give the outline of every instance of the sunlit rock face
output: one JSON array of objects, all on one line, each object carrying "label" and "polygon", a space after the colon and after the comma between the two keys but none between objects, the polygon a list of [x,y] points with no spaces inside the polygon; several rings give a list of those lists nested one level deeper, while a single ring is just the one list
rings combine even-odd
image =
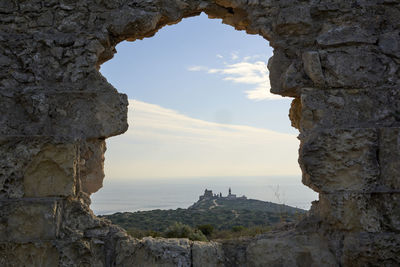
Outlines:
[{"label": "sunlit rock face", "polygon": [[[387,0],[347,1],[187,0],[41,1],[37,0],[13,1],[0,0],[0,136],[0,266],[318,266],[400,266],[400,92],[399,72],[400,54],[400,3]],[[100,64],[112,58],[118,43],[152,36],[164,25],[177,23],[183,18],[197,15],[204,11],[212,18],[222,18],[223,22],[248,33],[262,35],[274,49],[274,56],[269,60],[270,79],[273,93],[295,98],[290,112],[291,124],[300,130],[299,162],[303,172],[303,183],[320,193],[320,200],[314,203],[309,216],[290,229],[286,228],[253,239],[218,243],[202,243],[185,240],[146,239],[140,240],[129,238],[123,230],[93,215],[89,208],[90,194],[102,187],[105,138],[123,133],[127,128],[127,98],[115,90],[98,72]]]}]

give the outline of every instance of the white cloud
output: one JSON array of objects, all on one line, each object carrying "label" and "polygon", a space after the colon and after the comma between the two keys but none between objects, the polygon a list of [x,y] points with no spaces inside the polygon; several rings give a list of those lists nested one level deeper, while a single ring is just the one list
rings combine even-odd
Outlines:
[{"label": "white cloud", "polygon": [[232,60],[236,60],[239,59],[238,52],[232,52],[231,54],[231,58]]},{"label": "white cloud", "polygon": [[265,63],[260,61],[252,63],[248,62],[243,62],[227,65],[221,69],[211,69],[207,72],[212,73],[220,73],[228,76],[223,79],[232,81],[236,83],[253,84],[259,84],[268,81],[268,72]]},{"label": "white cloud", "polygon": [[206,71],[210,74],[218,74],[222,75],[224,80],[229,81],[240,84],[249,84],[254,86],[252,89],[245,91],[246,94],[249,99],[257,101],[263,100],[282,99],[281,96],[270,93],[270,88],[269,73],[267,69],[267,64],[262,61],[258,61],[250,62],[251,58],[247,57],[242,61],[237,63],[229,64],[225,63],[222,68],[208,68],[204,66],[197,66],[187,69],[190,71]]},{"label": "white cloud", "polygon": [[187,69],[190,71],[206,71],[208,70],[207,67],[201,66],[191,66]]},{"label": "white cloud", "polygon": [[299,175],[300,171],[297,162],[299,142],[294,135],[279,133],[269,130],[246,126],[221,124],[192,118],[175,111],[144,102],[130,100],[128,119],[130,126],[129,130],[124,135],[112,138],[107,140],[108,148],[106,155],[106,177],[121,178],[148,178],[208,176],[245,176],[268,175]]},{"label": "white cloud", "polygon": [[243,58],[243,61],[247,62],[248,61],[261,60],[259,59],[267,58],[263,55],[254,55],[250,56],[247,56]]},{"label": "white cloud", "polygon": [[224,57],[222,55],[218,54],[217,53],[216,57],[222,59]]}]

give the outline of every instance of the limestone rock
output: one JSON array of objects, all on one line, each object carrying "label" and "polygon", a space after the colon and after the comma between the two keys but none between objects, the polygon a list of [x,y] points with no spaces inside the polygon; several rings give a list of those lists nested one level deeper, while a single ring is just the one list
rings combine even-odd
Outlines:
[{"label": "limestone rock", "polygon": [[0,214],[2,219],[0,222],[0,242],[29,242],[41,240],[55,240],[58,234],[61,217],[61,212],[59,203],[55,200],[21,200],[19,201],[2,201],[0,207]]},{"label": "limestone rock", "polygon": [[24,174],[24,192],[26,197],[66,196],[72,196],[75,194],[76,186],[76,175],[78,158],[77,153],[77,147],[74,145],[57,146],[49,145],[42,148],[40,152],[37,155],[33,157]]},{"label": "limestone rock", "polygon": [[277,19],[276,25],[276,29],[278,33],[290,35],[299,35],[303,34],[308,33],[310,28],[312,24],[312,21],[310,13],[310,7],[306,5],[296,4],[298,5],[291,6],[281,9],[280,13]]},{"label": "limestone rock", "polygon": [[324,86],[325,84],[325,79],[323,74],[319,56],[319,53],[315,51],[307,51],[309,52],[304,52],[302,58],[306,74],[309,76],[316,86]]},{"label": "limestone rock", "polygon": [[342,192],[344,193],[328,194],[321,194],[316,213],[323,219],[323,223],[336,229],[356,232],[359,231],[373,233],[380,233],[384,232],[397,231],[400,227],[399,197],[397,193],[363,194],[359,194],[352,192]]},{"label": "limestone rock", "polygon": [[339,266],[335,261],[335,257],[329,250],[327,241],[318,234],[303,234],[303,235],[293,232],[288,232],[286,233],[278,233],[274,236],[268,235],[258,237],[258,238],[250,243],[247,249],[247,256],[249,260],[249,266],[309,266]]},{"label": "limestone rock", "polygon": [[[376,87],[378,88],[358,89],[319,90],[314,88],[303,88],[301,97],[302,103],[302,116],[300,124],[303,131],[307,131],[317,127],[321,127],[327,129],[339,127],[340,128],[353,128],[356,126],[362,128],[368,128],[372,125],[376,125],[380,127],[399,127],[400,117],[400,95],[396,89],[387,89],[384,87]],[[381,93],[386,90],[386,94]]]},{"label": "limestone rock", "polygon": [[121,243],[117,244],[117,252],[118,254],[116,264],[118,266],[159,266],[180,266],[182,267],[191,266],[191,249],[189,240],[185,239],[156,239],[148,237],[150,238],[145,238],[139,241],[127,242],[129,240],[123,240]]},{"label": "limestone rock", "polygon": [[397,32],[393,32],[382,34],[379,39],[379,47],[383,52],[384,53],[395,57],[400,58],[400,32],[396,31]]},{"label": "limestone rock", "polygon": [[360,88],[364,88],[368,85],[381,85],[381,80],[377,77],[385,77],[385,79],[390,79],[392,74],[386,70],[399,67],[393,65],[390,59],[383,55],[377,54],[373,49],[362,47],[349,47],[349,48],[342,49],[333,48],[320,53],[322,67],[325,71],[325,78],[328,86],[336,88],[345,87]]},{"label": "limestone rock", "polygon": [[318,192],[332,192],[345,190],[360,191],[373,191],[378,183],[379,175],[379,165],[377,156],[378,142],[378,134],[375,129],[354,129],[348,130],[336,129],[334,130],[327,130],[322,132],[314,133],[317,137],[312,136],[302,141],[300,152],[301,158],[300,163],[303,173],[303,183],[309,186]]},{"label": "limestone rock", "polygon": [[225,266],[224,262],[225,258],[223,250],[221,244],[213,242],[193,242],[191,247],[192,261],[192,267],[198,267],[207,266],[214,267]]},{"label": "limestone rock", "polygon": [[342,262],[344,266],[356,266],[358,267],[370,265],[393,266],[397,266],[400,259],[400,240],[398,235],[394,236],[389,233],[372,234],[363,232],[361,233],[355,233],[349,234],[344,237],[344,253],[342,256]]},{"label": "limestone rock", "polygon": [[106,150],[106,145],[104,140],[94,140],[89,142],[83,143],[80,148],[80,160],[81,164],[80,167],[80,171],[81,183],[82,191],[89,194],[96,192],[103,186],[104,172],[104,154]]},{"label": "limestone rock", "polygon": [[289,117],[291,122],[292,127],[297,128],[295,129],[300,129],[300,121],[302,116],[301,115],[302,110],[301,101],[299,98],[296,98],[292,101],[291,106],[289,113]]},{"label": "limestone rock", "polygon": [[343,44],[365,43],[374,44],[378,38],[374,34],[373,30],[359,27],[355,26],[349,26],[340,26],[339,27],[335,26],[331,29],[323,33],[317,37],[317,41],[319,45],[326,46],[331,46]]},{"label": "limestone rock", "polygon": [[0,244],[0,265],[6,267],[12,267],[16,266],[27,267],[50,267],[57,266],[59,262],[59,258],[58,251],[49,243],[43,242],[45,243],[35,243],[15,244],[11,243],[7,244]]},{"label": "limestone rock", "polygon": [[379,189],[383,191],[387,191],[400,190],[400,179],[398,179],[400,170],[400,151],[399,147],[400,137],[400,128],[384,128],[380,130],[379,141],[379,155],[378,153],[380,168],[381,166],[380,177],[380,185]]}]

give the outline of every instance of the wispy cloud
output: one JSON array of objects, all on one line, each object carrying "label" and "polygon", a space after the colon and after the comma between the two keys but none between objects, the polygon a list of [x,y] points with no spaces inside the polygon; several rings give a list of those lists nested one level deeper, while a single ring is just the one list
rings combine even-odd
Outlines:
[{"label": "wispy cloud", "polygon": [[187,68],[189,69],[187,70],[192,71],[208,71],[208,68],[203,66],[191,66]]},{"label": "wispy cloud", "polygon": [[257,57],[245,57],[242,61],[235,63],[227,64],[229,63],[224,63],[222,68],[211,68],[204,66],[193,66],[187,69],[190,71],[202,71],[211,74],[217,74],[221,75],[223,80],[230,81],[239,84],[245,84],[252,85],[252,89],[245,91],[247,98],[257,101],[264,100],[278,99],[282,99],[281,96],[275,95],[270,93],[270,88],[269,73],[267,68],[267,64],[263,61],[253,61],[260,56],[257,55]]},{"label": "wispy cloud", "polygon": [[265,56],[261,55],[254,55],[250,56],[247,56],[243,57],[243,61],[247,61],[245,62],[250,61],[259,60],[263,58],[265,58]]},{"label": "wispy cloud", "polygon": [[234,60],[240,59],[239,58],[238,52],[234,51],[236,52],[232,52],[231,55],[231,59]]},{"label": "wispy cloud", "polygon": [[120,178],[173,177],[212,176],[233,176],[272,175],[298,175],[300,171],[297,162],[298,141],[294,135],[280,133],[264,129],[240,125],[229,125],[205,121],[189,117],[173,110],[164,108],[160,106],[139,101],[130,100],[128,119],[130,126],[128,132],[121,136],[108,139],[108,148],[106,156],[106,173],[108,177]]}]

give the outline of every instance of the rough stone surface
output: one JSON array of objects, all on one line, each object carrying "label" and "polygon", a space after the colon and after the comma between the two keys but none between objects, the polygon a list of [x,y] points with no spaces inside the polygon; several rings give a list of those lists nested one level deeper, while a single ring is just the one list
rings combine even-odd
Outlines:
[{"label": "rough stone surface", "polygon": [[104,171],[104,154],[106,150],[106,145],[104,140],[93,140],[82,144],[80,148],[80,155],[81,163],[79,171],[80,171],[81,183],[81,190],[86,193],[90,194],[98,191],[103,185]]},{"label": "rough stone surface", "polygon": [[323,87],[325,84],[325,79],[323,73],[319,55],[320,54],[316,51],[308,51],[304,53],[303,54],[302,59],[303,61],[304,69],[306,73],[310,78],[313,82],[315,86],[319,87]]},{"label": "rough stone surface", "polygon": [[349,231],[353,231],[374,232],[378,233],[384,231],[395,232],[399,230],[400,209],[399,204],[399,198],[398,193],[370,193],[362,194],[345,192],[347,193],[324,194],[320,194],[319,202],[314,212],[324,221],[322,222],[331,228]]},{"label": "rough stone surface", "polygon": [[379,154],[378,154],[380,166],[380,172],[381,190],[387,191],[392,190],[400,190],[400,146],[400,128],[380,128],[379,143]]},{"label": "rough stone surface", "polygon": [[247,248],[248,265],[251,266],[307,266],[335,266],[337,265],[335,257],[329,249],[327,240],[318,234],[300,234],[294,231],[286,231],[288,232],[270,234],[265,236],[261,236],[251,242]]},{"label": "rough stone surface", "polygon": [[[68,1],[64,0],[44,1],[36,0],[14,1],[0,0],[0,208],[0,266],[311,266],[400,266],[400,228],[400,100],[398,91],[400,87],[400,2],[393,0],[321,0],[317,1],[233,0],[88,0]],[[268,63],[272,92],[284,96],[295,97],[289,114],[293,126],[300,130],[299,162],[303,172],[303,183],[320,193],[319,201],[315,201],[308,216],[295,226],[255,238],[207,243],[147,238],[140,240],[131,239],[123,230],[96,216],[90,210],[90,194],[102,188],[105,138],[123,133],[127,128],[127,98],[106,81],[99,72],[100,65],[113,57],[117,43],[151,37],[165,25],[177,23],[184,18],[197,15],[204,11],[211,18],[220,18],[224,23],[251,34],[257,34],[268,40],[275,53]]]},{"label": "rough stone surface", "polygon": [[192,259],[192,263],[193,267],[200,267],[205,266],[216,267],[220,267],[224,266],[225,257],[223,252],[222,245],[217,243],[211,242],[194,242],[191,247]]},{"label": "rough stone surface", "polygon": [[10,243],[4,244],[0,244],[0,266],[21,267],[26,267],[30,266],[35,267],[51,267],[59,265],[59,256],[57,251],[51,243],[39,242],[41,243],[32,243],[16,244]]},{"label": "rough stone surface", "polygon": [[123,258],[118,258],[116,266],[166,266],[191,266],[191,245],[188,239],[163,239],[145,238],[137,242],[124,242],[119,246],[124,246],[123,251],[127,255],[122,254]]},{"label": "rough stone surface", "polygon": [[29,197],[64,196],[73,196],[75,193],[76,184],[77,152],[76,146],[72,145],[60,146],[49,145],[43,147],[37,155],[33,157],[24,174],[24,196]]},{"label": "rough stone surface", "polygon": [[[378,134],[375,129],[334,129],[315,132],[302,141],[300,152],[300,163],[303,173],[303,183],[309,186],[318,192],[357,191],[363,192],[367,191],[370,192],[376,189],[379,184],[379,160],[377,155],[378,145]],[[353,142],[355,138],[358,142]]]},{"label": "rough stone surface", "polygon": [[26,242],[44,240],[53,240],[57,238],[61,217],[61,212],[59,204],[56,200],[50,201],[52,200],[25,200],[17,201],[13,200],[11,201],[2,201],[0,205],[0,213],[1,217],[0,230],[0,242],[10,241],[21,242]]},{"label": "rough stone surface", "polygon": [[345,236],[343,240],[344,253],[340,259],[344,266],[397,266],[400,259],[399,235],[394,235],[391,233],[383,232],[378,234],[360,233],[352,233]]}]

